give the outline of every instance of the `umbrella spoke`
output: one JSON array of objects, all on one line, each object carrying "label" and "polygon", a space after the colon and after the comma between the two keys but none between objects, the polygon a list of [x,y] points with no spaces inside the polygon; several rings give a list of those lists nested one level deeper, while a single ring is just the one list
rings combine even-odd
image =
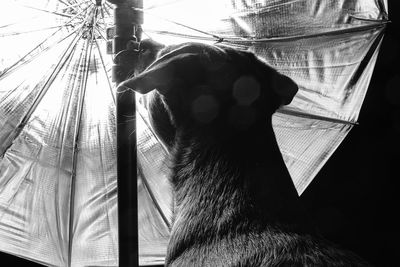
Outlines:
[{"label": "umbrella spoke", "polygon": [[151,200],[166,226],[169,230],[171,227],[169,221],[163,211],[155,196],[150,187],[149,183],[146,178],[141,164],[137,164],[137,170],[139,175],[142,179],[142,181],[144,185]]},{"label": "umbrella spoke", "polygon": [[[107,13],[107,17],[110,17],[111,15],[110,10],[109,12],[110,7],[105,7],[107,6],[103,5],[102,4],[101,9]],[[105,17],[103,13],[103,15],[103,20]]]},{"label": "umbrella spoke", "polygon": [[111,5],[110,3],[106,1],[104,4],[106,6],[111,9],[113,9],[112,3]]},{"label": "umbrella spoke", "polygon": [[[89,71],[91,62],[91,57],[93,45],[93,27],[88,31],[91,31],[91,37],[87,39],[86,47],[84,54],[84,63],[81,68],[83,68],[82,73],[83,71],[81,82],[79,88],[78,102],[77,109],[77,114],[74,127],[74,135],[72,157],[72,166],[70,194],[70,213],[69,228],[68,251],[70,252],[72,251],[73,239],[73,233],[74,207],[75,186],[76,178],[76,172],[78,160],[77,159],[79,150],[78,145],[79,140],[82,115],[83,114],[84,100],[86,93],[88,79],[89,75]],[[71,266],[71,253],[68,253],[68,266]],[[91,20],[94,21],[95,17]]]},{"label": "umbrella spoke", "polygon": [[0,26],[0,29],[9,27],[17,25],[23,22],[25,22],[29,21],[29,22],[40,17],[41,16],[36,15],[36,16],[24,18],[18,21],[10,23],[3,25]]},{"label": "umbrella spoke", "polygon": [[69,18],[73,17],[73,15],[65,13],[63,13],[55,11],[47,10],[35,7],[30,6],[22,5],[23,7],[32,9],[48,13],[53,14],[59,16],[67,17]]},{"label": "umbrella spoke", "polygon": [[108,18],[112,17],[112,15],[108,8],[104,8],[104,9],[107,14],[107,16],[103,16]]},{"label": "umbrella spoke", "polygon": [[[196,40],[200,40],[211,41],[216,40],[216,38],[207,36],[192,35],[181,33],[167,31],[151,30],[146,30],[146,32],[151,33],[162,35],[166,35],[176,37],[190,39]],[[225,36],[223,40],[226,41],[226,40]]]},{"label": "umbrella spoke", "polygon": [[81,5],[90,2],[90,0],[86,0],[88,1],[84,1],[81,3],[71,4],[61,9],[62,11],[63,9],[63,11],[68,9],[71,8],[75,10],[81,11],[82,10]]},{"label": "umbrella spoke", "polygon": [[108,83],[110,92],[113,100],[114,104],[116,103],[114,91],[113,93],[113,86],[108,75],[108,70],[107,72],[106,65],[104,59],[104,58],[100,49],[100,47],[96,39],[95,40],[94,39],[95,43],[96,44],[100,59],[103,69],[107,78]]},{"label": "umbrella spoke", "polygon": [[173,0],[171,1],[159,4],[155,4],[151,5],[143,10],[148,10],[155,9],[160,7],[164,7],[169,5],[176,4],[176,3],[184,1],[185,0]]},{"label": "umbrella spoke", "polygon": [[57,0],[57,1],[62,3],[63,4],[67,6],[72,5],[70,3],[63,0]]},{"label": "umbrella spoke", "polygon": [[44,31],[53,29],[60,28],[67,26],[72,26],[72,27],[77,25],[79,24],[78,22],[74,24],[67,24],[52,26],[47,27],[43,28],[34,29],[26,31],[19,31],[4,33],[0,34],[0,37],[14,36],[18,35],[27,34],[31,34],[29,33]]}]

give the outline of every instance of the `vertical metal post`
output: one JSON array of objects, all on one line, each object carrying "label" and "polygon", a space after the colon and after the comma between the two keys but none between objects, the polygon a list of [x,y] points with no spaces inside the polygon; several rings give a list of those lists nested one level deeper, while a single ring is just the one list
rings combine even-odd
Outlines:
[{"label": "vertical metal post", "polygon": [[[136,129],[135,106],[135,95],[133,91],[117,91],[116,99],[117,113],[117,175],[118,199],[119,266],[134,267],[139,265],[138,256],[138,221],[137,198],[137,164]],[[126,79],[134,63],[125,59],[123,53],[134,43],[140,41],[141,33],[141,25],[143,22],[143,15],[137,8],[142,9],[143,5],[141,0],[107,0],[114,5],[114,29],[115,33],[112,45],[113,54],[116,55],[112,69],[113,81],[118,84]]]}]

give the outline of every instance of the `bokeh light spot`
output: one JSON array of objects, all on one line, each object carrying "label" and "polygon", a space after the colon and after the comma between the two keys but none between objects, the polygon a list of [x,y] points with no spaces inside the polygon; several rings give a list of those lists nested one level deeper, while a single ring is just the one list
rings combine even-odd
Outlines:
[{"label": "bokeh light spot", "polygon": [[209,123],[213,121],[217,116],[219,111],[219,104],[215,98],[213,96],[209,95],[201,95],[194,100],[192,104],[192,113],[195,119],[200,122],[205,123]]},{"label": "bokeh light spot", "polygon": [[233,96],[236,100],[239,105],[249,105],[253,103],[260,95],[260,85],[259,83],[254,77],[250,76],[242,76],[236,80],[233,86]]}]

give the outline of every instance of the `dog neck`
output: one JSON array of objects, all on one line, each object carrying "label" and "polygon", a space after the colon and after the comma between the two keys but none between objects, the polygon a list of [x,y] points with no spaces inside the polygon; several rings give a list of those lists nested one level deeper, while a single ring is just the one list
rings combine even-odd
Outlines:
[{"label": "dog neck", "polygon": [[[278,226],[299,231],[298,227],[307,223],[300,222],[305,217],[297,193],[284,163],[271,126],[267,126],[263,129],[258,129],[255,136],[253,130],[246,133],[234,134],[226,138],[227,142],[220,140],[212,142],[202,135],[179,135],[173,154],[173,167],[171,180],[174,190],[175,204],[174,221],[168,254],[170,258],[199,242],[209,242],[214,238],[221,238],[233,234],[245,234],[249,231],[262,232],[267,228]],[[232,140],[236,138],[237,142],[232,145]]]}]

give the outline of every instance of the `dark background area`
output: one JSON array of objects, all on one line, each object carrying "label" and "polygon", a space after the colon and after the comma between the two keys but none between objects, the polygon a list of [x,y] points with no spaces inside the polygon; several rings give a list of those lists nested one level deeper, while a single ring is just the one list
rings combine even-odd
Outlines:
[{"label": "dark background area", "polygon": [[[389,0],[389,11],[391,23],[387,25],[386,33],[383,41],[369,89],[359,117],[359,125],[355,126],[303,195],[306,204],[320,231],[324,236],[345,248],[352,250],[377,266],[400,266],[398,257],[400,240],[397,239],[400,222],[398,218],[399,208],[400,147],[400,32],[399,3],[395,0]],[[42,266],[11,255],[0,253],[0,266]]]},{"label": "dark background area", "polygon": [[400,266],[398,230],[400,226],[398,215],[399,211],[400,147],[400,35],[399,2],[394,0],[389,1],[389,18],[391,22],[387,27],[372,79],[359,118],[359,125],[355,126],[314,180],[303,196],[319,229],[324,236],[345,248],[350,249],[377,266]]}]

